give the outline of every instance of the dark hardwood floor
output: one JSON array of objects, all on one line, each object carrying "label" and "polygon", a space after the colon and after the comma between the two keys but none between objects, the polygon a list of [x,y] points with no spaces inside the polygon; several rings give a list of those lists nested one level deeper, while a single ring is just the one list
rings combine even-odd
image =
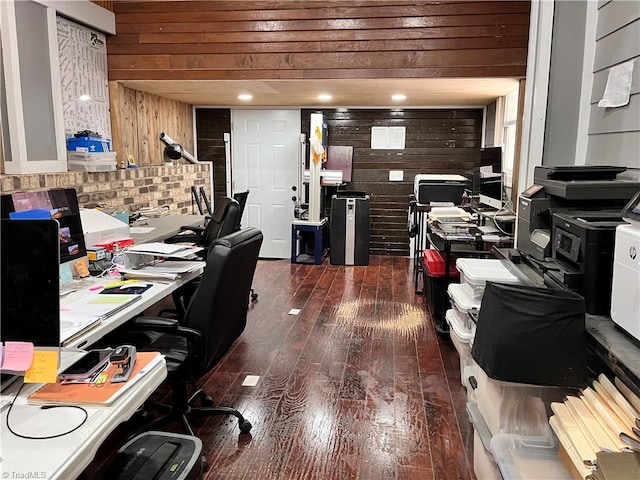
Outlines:
[{"label": "dark hardwood floor", "polygon": [[[423,296],[414,294],[411,259],[399,257],[373,256],[368,267],[331,266],[326,259],[323,265],[292,265],[288,260],[260,261],[253,284],[260,297],[249,311],[246,331],[207,378],[205,386],[216,404],[236,407],[254,424],[250,435],[240,435],[234,418],[214,417],[193,420],[192,426],[203,442],[203,453],[211,466],[203,478],[213,479],[474,479],[472,455],[473,431],[465,411],[466,393],[460,383],[458,356],[450,340],[436,335]],[[125,441],[129,426],[123,425],[109,439],[87,471],[98,470],[108,451]],[[241,386],[246,375],[260,375],[256,387]],[[290,309],[301,309],[298,315],[289,314]],[[181,431],[176,424],[165,430]],[[168,393],[161,388],[156,397]]]}]

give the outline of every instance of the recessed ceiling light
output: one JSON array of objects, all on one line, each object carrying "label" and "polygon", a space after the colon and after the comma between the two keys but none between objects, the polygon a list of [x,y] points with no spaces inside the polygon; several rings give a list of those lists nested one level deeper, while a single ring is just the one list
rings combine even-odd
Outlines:
[{"label": "recessed ceiling light", "polygon": [[402,101],[407,99],[406,95],[402,94],[395,94],[390,98],[395,101]]},{"label": "recessed ceiling light", "polygon": [[319,94],[318,97],[319,100],[327,101],[332,99],[332,95],[328,94]]},{"label": "recessed ceiling light", "polygon": [[238,99],[241,100],[247,101],[252,99],[254,97],[250,94],[240,94],[239,96],[238,94]]},{"label": "recessed ceiling light", "polygon": [[91,100],[91,96],[88,94],[83,94],[79,96],[79,100],[83,101],[87,101]]}]

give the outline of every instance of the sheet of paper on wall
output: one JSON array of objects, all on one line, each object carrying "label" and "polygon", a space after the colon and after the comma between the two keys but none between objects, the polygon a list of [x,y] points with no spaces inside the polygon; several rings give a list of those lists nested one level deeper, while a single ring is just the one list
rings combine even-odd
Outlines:
[{"label": "sheet of paper on wall", "polygon": [[629,103],[635,59],[622,64],[610,67],[607,82],[603,96],[597,105],[600,107],[622,107]]}]

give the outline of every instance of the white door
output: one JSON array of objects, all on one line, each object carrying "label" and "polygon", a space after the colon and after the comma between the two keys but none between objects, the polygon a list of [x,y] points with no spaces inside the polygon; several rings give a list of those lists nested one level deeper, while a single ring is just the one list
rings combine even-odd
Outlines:
[{"label": "white door", "polygon": [[260,256],[264,258],[291,258],[291,225],[294,218],[294,201],[292,197],[297,196],[298,168],[301,123],[299,110],[232,110],[232,134],[231,151],[234,192],[250,190],[243,217],[243,226],[257,227],[262,230],[264,238]]}]

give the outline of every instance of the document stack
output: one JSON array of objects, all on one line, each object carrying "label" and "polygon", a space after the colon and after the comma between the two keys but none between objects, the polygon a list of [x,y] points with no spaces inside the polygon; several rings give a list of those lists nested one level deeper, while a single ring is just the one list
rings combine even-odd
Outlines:
[{"label": "document stack", "polygon": [[67,139],[67,153],[68,167],[70,171],[102,172],[116,170],[117,166],[117,153],[111,150],[111,143],[109,139],[105,139],[94,132],[82,131]]},{"label": "document stack", "polygon": [[204,268],[205,262],[193,259],[197,258],[196,254],[204,249],[201,247],[178,244],[170,244],[158,242],[154,242],[128,247],[124,252],[124,268],[120,269],[121,273],[138,278],[147,278],[154,277],[159,278],[176,279],[181,275],[193,272]]}]

